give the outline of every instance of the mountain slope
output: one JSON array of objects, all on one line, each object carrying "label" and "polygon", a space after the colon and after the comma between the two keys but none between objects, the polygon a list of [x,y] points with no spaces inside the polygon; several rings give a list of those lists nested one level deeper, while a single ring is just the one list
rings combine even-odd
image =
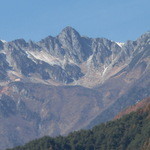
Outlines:
[{"label": "mountain slope", "polygon": [[[63,135],[75,130],[79,129],[87,124],[98,114],[100,110],[103,106],[99,93],[93,90],[86,88],[78,86],[74,86],[58,87],[32,83],[15,82],[10,84],[5,88],[1,89],[0,108],[0,123],[1,121],[0,128],[1,133],[0,140],[0,144],[1,148],[5,147],[7,143],[7,147],[12,147],[15,145],[19,145],[23,143],[41,136],[48,135],[55,136],[61,134]],[[32,136],[28,137],[31,132]]]},{"label": "mountain slope", "polygon": [[117,120],[108,122],[109,123],[99,125],[95,127],[91,130],[83,130],[69,134],[67,137],[59,137],[55,138],[45,137],[38,140],[35,140],[21,147],[18,147],[11,150],[49,150],[47,149],[56,150],[74,150],[72,149],[81,150],[100,150],[98,149],[107,150],[113,149],[118,150],[120,149],[125,150],[129,150],[133,149],[140,150],[148,150],[150,147],[150,98],[149,98],[145,101],[140,103],[144,103],[144,105],[140,105],[138,104],[133,108],[138,107],[137,111],[124,116],[121,118]]},{"label": "mountain slope", "polygon": [[148,106],[150,102],[150,98],[147,98],[143,100],[138,102],[134,105],[133,106],[129,106],[128,108],[121,112],[116,116],[115,117],[114,119],[118,119],[125,115],[130,114],[132,112],[134,112],[142,108],[143,109],[147,108],[147,104]]},{"label": "mountain slope", "polygon": [[[111,103],[113,100],[113,103],[108,107],[94,119],[91,121],[89,125],[87,125],[87,128],[90,128],[96,125],[106,121],[110,120],[119,113],[119,112],[128,107],[135,104],[142,99],[149,97],[150,93],[150,72],[146,72],[140,79],[135,81],[131,84],[126,84],[127,87],[124,86],[126,85],[122,83],[122,79],[116,80],[112,79],[104,84],[104,86],[101,86],[99,90],[98,91],[102,92],[103,97],[104,101],[108,101],[108,103]],[[125,78],[126,77],[123,77],[123,81]],[[108,92],[109,94],[109,95],[107,94]]]}]

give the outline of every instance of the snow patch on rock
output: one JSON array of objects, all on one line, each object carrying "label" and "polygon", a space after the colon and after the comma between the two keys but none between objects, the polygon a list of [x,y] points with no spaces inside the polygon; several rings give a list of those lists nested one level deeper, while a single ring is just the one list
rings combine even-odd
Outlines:
[{"label": "snow patch on rock", "polygon": [[2,43],[6,43],[8,42],[4,40],[0,40]]},{"label": "snow patch on rock", "polygon": [[122,46],[126,43],[119,42],[116,42],[120,47],[124,47]]}]

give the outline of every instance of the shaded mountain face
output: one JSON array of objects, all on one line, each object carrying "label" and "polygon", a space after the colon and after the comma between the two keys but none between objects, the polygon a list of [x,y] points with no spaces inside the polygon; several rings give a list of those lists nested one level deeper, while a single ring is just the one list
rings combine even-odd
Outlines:
[{"label": "shaded mountain face", "polygon": [[[54,37],[50,36],[38,42],[31,41],[27,42],[22,39],[15,40],[10,42],[6,42],[0,41],[0,123],[0,149],[11,147],[22,144],[36,138],[46,135],[56,136],[57,135],[65,135],[72,131],[81,129],[82,128],[90,128],[102,122],[110,120],[125,108],[136,103],[139,100],[150,96],[150,66],[150,32],[144,34],[135,41],[128,41],[125,43],[119,43],[103,38],[96,38],[94,39],[82,36],[74,29],[70,27],[66,27],[58,36]],[[29,137],[29,132],[31,136]]]},{"label": "shaded mountain face", "polygon": [[6,60],[6,55],[2,53],[0,55],[0,80],[2,81],[6,79],[7,77],[7,71],[12,68],[10,67],[8,62]]}]

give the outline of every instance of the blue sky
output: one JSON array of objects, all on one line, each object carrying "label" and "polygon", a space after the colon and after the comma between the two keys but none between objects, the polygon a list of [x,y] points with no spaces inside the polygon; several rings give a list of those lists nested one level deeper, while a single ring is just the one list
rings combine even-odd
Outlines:
[{"label": "blue sky", "polygon": [[67,26],[71,26],[77,30],[81,35],[92,37],[104,37],[116,41],[123,42],[127,40],[134,40],[147,31],[150,30],[150,0],[0,0],[0,39],[4,40],[9,41],[20,38],[23,38],[27,40],[32,40],[37,41],[50,35],[55,36],[60,33],[63,28]]}]

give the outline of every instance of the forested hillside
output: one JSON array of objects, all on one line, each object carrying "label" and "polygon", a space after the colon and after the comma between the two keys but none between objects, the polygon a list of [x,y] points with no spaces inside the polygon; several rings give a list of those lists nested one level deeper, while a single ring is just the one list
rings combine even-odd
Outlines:
[{"label": "forested hillside", "polygon": [[102,124],[99,125],[90,130],[82,130],[75,132],[72,133],[65,137],[60,136],[55,138],[48,137],[44,137],[26,144],[27,145],[17,147],[13,149],[7,149],[10,150],[149,150],[150,148],[150,102],[148,99],[145,101],[148,105],[143,105],[143,107],[129,114],[123,116],[122,118]]}]

